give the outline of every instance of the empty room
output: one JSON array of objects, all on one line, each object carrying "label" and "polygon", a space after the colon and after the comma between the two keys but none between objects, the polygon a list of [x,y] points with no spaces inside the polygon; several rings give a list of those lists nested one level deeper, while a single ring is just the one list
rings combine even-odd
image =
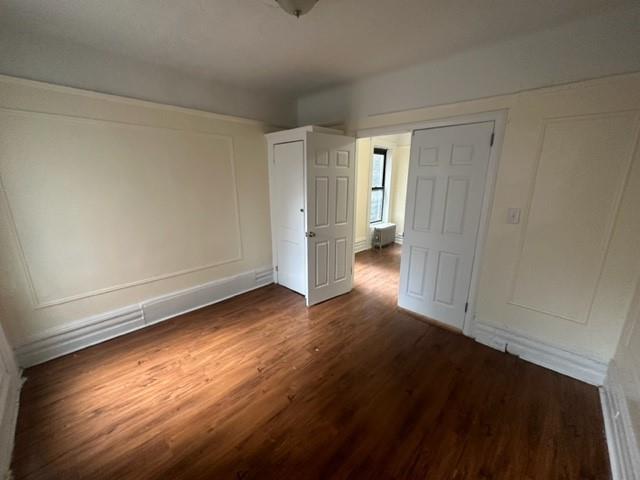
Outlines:
[{"label": "empty room", "polygon": [[147,0],[0,0],[0,478],[19,480],[261,479],[640,480],[640,3],[636,0],[402,0]]}]

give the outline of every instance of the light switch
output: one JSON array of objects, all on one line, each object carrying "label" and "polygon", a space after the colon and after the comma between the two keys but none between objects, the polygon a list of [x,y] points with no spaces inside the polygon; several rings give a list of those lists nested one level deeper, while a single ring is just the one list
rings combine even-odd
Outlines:
[{"label": "light switch", "polygon": [[510,208],[508,209],[507,222],[509,224],[519,224],[520,222],[520,208]]}]

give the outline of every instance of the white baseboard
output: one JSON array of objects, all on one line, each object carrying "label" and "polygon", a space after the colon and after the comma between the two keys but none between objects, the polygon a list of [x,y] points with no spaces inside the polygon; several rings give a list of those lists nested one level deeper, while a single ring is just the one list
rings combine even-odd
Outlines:
[{"label": "white baseboard", "polygon": [[0,405],[1,412],[0,417],[0,474],[2,478],[11,479],[10,468],[11,460],[14,444],[20,394],[20,390],[22,385],[22,380],[19,375],[7,375],[5,381],[2,386]]},{"label": "white baseboard", "polygon": [[402,245],[403,243],[403,235],[399,234],[398,233],[395,237],[395,243],[398,244]]},{"label": "white baseboard", "polygon": [[369,240],[365,239],[354,242],[354,253],[358,253],[366,250],[371,249],[371,244]]},{"label": "white baseboard", "polygon": [[608,374],[604,386],[600,389],[600,393],[608,448],[613,480],[640,480],[640,447],[633,428],[626,397],[624,393],[615,362],[612,361],[609,367]]},{"label": "white baseboard", "polygon": [[516,355],[524,360],[593,385],[599,386],[603,384],[607,371],[607,367],[605,363],[577,353],[568,351],[522,334],[507,330],[502,328],[476,322],[474,328],[474,338],[478,342],[496,349]]},{"label": "white baseboard", "polygon": [[273,282],[273,274],[272,267],[265,267],[168,294],[120,309],[87,318],[59,328],[50,330],[31,338],[15,350],[20,367],[29,367],[139,329],[226,299],[269,284]]}]

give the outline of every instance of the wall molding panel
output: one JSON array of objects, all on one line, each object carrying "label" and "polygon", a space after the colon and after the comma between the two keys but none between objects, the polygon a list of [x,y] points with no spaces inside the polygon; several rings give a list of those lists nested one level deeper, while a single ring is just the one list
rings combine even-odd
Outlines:
[{"label": "wall molding panel", "polygon": [[[18,218],[10,194],[10,189],[0,170],[0,185],[9,215],[10,227],[16,241],[33,300],[34,308],[39,309],[71,302],[107,293],[195,272],[242,260],[243,256],[241,237],[239,206],[239,194],[238,190],[233,140],[231,136],[210,132],[126,122],[53,113],[28,111],[0,107],[0,113],[7,115],[12,115],[29,119],[47,119],[53,121],[70,122],[79,126],[86,125],[98,126],[99,128],[112,126],[124,132],[131,130],[136,130],[167,132],[214,139],[224,144],[227,156],[224,161],[229,164],[224,167],[229,170],[230,175],[229,182],[231,186],[230,211],[234,214],[231,228],[236,241],[232,243],[237,246],[235,253],[213,261],[176,270],[128,281],[115,283],[104,287],[54,298],[43,299],[37,288],[37,280],[34,276],[33,259],[30,259],[28,250],[20,233],[17,223]],[[161,133],[163,137],[169,133]]]},{"label": "wall molding panel", "polygon": [[628,403],[619,379],[619,373],[615,361],[612,361],[609,367],[608,374],[604,386],[600,388],[600,396],[601,400],[613,480],[635,480],[640,478],[640,451],[638,441],[634,433],[630,415]]},{"label": "wall molding panel", "polygon": [[273,274],[271,266],[258,269],[253,270],[161,296],[133,305],[68,324],[61,328],[53,329],[30,338],[15,350],[20,365],[26,368],[85,348],[180,315],[224,300],[273,283]]},{"label": "wall molding panel", "polygon": [[[600,283],[604,266],[630,169],[633,161],[638,135],[638,123],[640,116],[639,110],[622,110],[583,115],[577,115],[545,118],[542,124],[533,176],[534,180],[525,209],[526,214],[522,232],[514,277],[508,304],[567,321],[583,324],[588,323],[593,305]],[[610,179],[611,184],[606,192],[584,191],[580,193],[587,197],[598,194],[603,197],[599,203],[608,205],[607,211],[601,216],[605,221],[599,227],[601,237],[593,244],[592,254],[578,263],[583,264],[595,257],[591,271],[580,276],[590,281],[582,287],[582,304],[579,312],[559,311],[558,306],[548,305],[550,299],[545,299],[546,295],[531,290],[531,283],[540,284],[528,278],[526,272],[530,273],[535,262],[530,261],[523,266],[527,250],[528,232],[533,217],[538,221],[534,232],[539,232],[542,224],[549,222],[547,217],[543,223],[540,217],[540,212],[545,210],[545,199],[554,190],[542,190],[547,195],[543,195],[537,190],[545,188],[554,181],[554,176],[561,173],[550,165],[559,163],[560,159],[557,152],[548,152],[549,144],[554,145],[553,128],[573,129],[570,134],[586,136],[589,126],[601,136],[605,136],[608,128],[617,132],[618,138],[612,138],[610,147],[612,151],[618,147],[619,155],[610,154],[617,160],[617,176]],[[617,122],[624,126],[630,124],[635,126],[631,129],[613,128],[616,124],[606,125],[605,122]],[[563,221],[558,223],[557,228],[566,228]],[[529,286],[520,292],[523,283]],[[547,275],[548,279],[558,275]],[[590,136],[596,141],[592,131]],[[550,264],[558,263],[549,260]],[[539,263],[539,253],[536,257]],[[568,297],[575,298],[576,294]]]},{"label": "wall molding panel", "polygon": [[524,360],[593,385],[599,386],[603,384],[607,371],[607,364],[580,354],[563,349],[530,337],[522,333],[518,333],[476,321],[474,328],[474,338],[478,342],[503,352],[513,354]]}]

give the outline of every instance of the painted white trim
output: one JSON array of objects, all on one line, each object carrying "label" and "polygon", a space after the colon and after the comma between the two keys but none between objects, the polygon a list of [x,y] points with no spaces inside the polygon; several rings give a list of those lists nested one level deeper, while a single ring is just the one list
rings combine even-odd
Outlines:
[{"label": "painted white trim", "polygon": [[527,361],[593,385],[599,386],[603,384],[607,371],[607,364],[579,353],[569,351],[528,336],[520,332],[516,332],[479,322],[475,322],[473,338],[478,342],[498,350],[515,355]]},{"label": "painted white trim", "polygon": [[493,204],[497,176],[506,127],[508,113],[508,109],[491,111],[419,122],[408,123],[357,130],[356,138],[380,136],[402,133],[418,130],[487,122],[494,121],[494,142],[491,148],[485,183],[480,220],[478,229],[468,297],[468,306],[463,325],[463,333],[467,336],[473,337],[478,285],[482,262]]},{"label": "painted white trim", "polygon": [[628,403],[618,376],[619,372],[613,360],[609,366],[607,377],[604,385],[600,390],[600,394],[613,480],[635,480],[640,479],[640,447],[633,428],[629,412]]},{"label": "painted white trim", "polygon": [[364,240],[359,240],[354,242],[354,253],[358,253],[366,250],[371,249],[371,242],[367,239],[362,239]]},{"label": "painted white trim", "polygon": [[403,238],[404,238],[403,234],[396,234],[395,239],[395,243],[401,245],[403,244]]},{"label": "painted white trim", "polygon": [[273,282],[273,269],[268,266],[260,269],[253,270],[147,300],[140,303],[84,319],[55,329],[51,329],[29,339],[15,350],[20,366],[29,367],[116,337],[232,297],[269,284]]},{"label": "painted white trim", "polygon": [[0,348],[1,366],[4,370],[0,375],[0,478],[12,478],[9,472],[14,443],[15,431],[18,413],[18,406],[22,384],[21,373],[17,366],[13,352],[1,326],[0,327]]},{"label": "painted white trim", "polygon": [[265,137],[270,146],[276,144],[294,142],[292,141],[306,140],[306,133],[319,133],[343,135],[345,134],[342,130],[311,125],[267,133],[266,132]]},{"label": "painted white trim", "polygon": [[0,82],[5,83],[28,86],[50,91],[82,96],[90,98],[115,102],[127,105],[146,107],[154,108],[203,117],[214,120],[219,120],[250,125],[258,125],[265,126],[267,122],[238,116],[222,114],[191,108],[183,107],[138,99],[131,97],[122,96],[60,85],[0,74]]},{"label": "painted white trim", "polygon": [[3,390],[2,397],[2,414],[0,418],[0,477],[8,479],[12,478],[10,471],[10,467],[15,438],[15,432],[17,421],[20,395],[23,379],[19,376],[11,376],[7,385]]}]

